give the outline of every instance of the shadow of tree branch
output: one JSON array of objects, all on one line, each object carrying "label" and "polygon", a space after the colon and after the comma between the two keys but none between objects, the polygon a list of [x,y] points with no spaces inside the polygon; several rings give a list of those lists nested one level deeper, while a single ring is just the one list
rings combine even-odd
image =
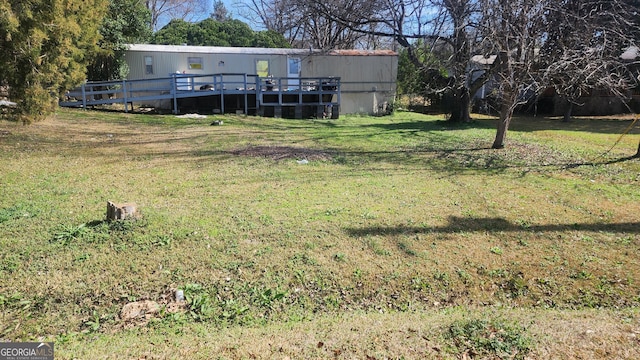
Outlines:
[{"label": "shadow of tree branch", "polygon": [[346,230],[350,236],[356,237],[371,236],[391,236],[403,234],[438,233],[477,232],[481,231],[486,232],[514,232],[518,231],[541,232],[572,231],[601,231],[619,233],[640,233],[640,222],[606,223],[587,223],[553,224],[540,225],[530,224],[517,224],[509,221],[503,218],[477,218],[450,216],[447,225],[434,227],[424,226],[377,226],[358,228],[347,228]]}]

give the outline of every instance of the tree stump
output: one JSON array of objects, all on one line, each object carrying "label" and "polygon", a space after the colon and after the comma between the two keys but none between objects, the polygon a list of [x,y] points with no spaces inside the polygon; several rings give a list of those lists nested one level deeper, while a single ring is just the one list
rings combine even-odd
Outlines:
[{"label": "tree stump", "polygon": [[107,203],[107,208],[106,217],[107,221],[125,220],[130,219],[135,219],[139,218],[139,214],[135,203],[116,203],[109,201]]}]

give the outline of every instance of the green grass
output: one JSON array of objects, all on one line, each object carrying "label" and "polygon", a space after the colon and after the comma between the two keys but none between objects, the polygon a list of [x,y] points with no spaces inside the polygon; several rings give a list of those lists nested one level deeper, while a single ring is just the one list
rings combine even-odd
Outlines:
[{"label": "green grass", "polygon": [[[513,123],[505,150],[491,150],[495,121],[489,117],[454,127],[437,117],[406,113],[381,118],[349,116],[336,120],[293,120],[227,116],[222,126],[208,126],[213,119],[187,119],[168,116],[62,110],[53,118],[31,126],[0,122],[0,340],[56,340],[56,358],[94,358],[101,352],[133,359],[145,356],[213,358],[334,357],[414,358],[485,354],[502,355],[483,337],[506,333],[513,353],[542,357],[571,343],[587,346],[573,353],[592,357],[606,339],[610,355],[633,358],[638,352],[626,352],[640,318],[635,311],[640,299],[638,252],[640,245],[640,161],[630,158],[639,144],[637,128],[609,151],[631,119],[578,119],[570,123],[541,118],[517,118]],[[612,328],[594,341],[580,336],[547,340],[533,336],[589,317],[600,328]],[[110,223],[104,221],[108,201],[136,203],[142,214],[142,220]],[[121,312],[125,304],[146,299],[160,304],[160,312],[126,322]],[[172,295],[177,288],[184,291],[187,304],[173,312]],[[210,336],[210,332],[247,333],[244,341]],[[204,340],[228,345],[213,353],[200,345]],[[393,347],[380,346],[379,339],[399,342]],[[306,342],[297,335],[313,333],[313,342]],[[251,345],[261,346],[264,351],[250,354]],[[497,321],[484,315],[491,311],[499,312]],[[386,337],[384,328],[395,329]],[[89,342],[93,349],[80,349]]]}]

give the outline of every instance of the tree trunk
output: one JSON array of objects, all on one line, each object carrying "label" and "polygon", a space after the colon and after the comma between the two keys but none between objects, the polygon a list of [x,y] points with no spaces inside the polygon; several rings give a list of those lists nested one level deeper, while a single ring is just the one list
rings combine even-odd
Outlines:
[{"label": "tree trunk", "polygon": [[506,135],[510,120],[509,118],[503,118],[503,116],[501,113],[500,119],[497,130],[496,136],[493,145],[492,143],[492,148],[495,149],[500,149],[504,148],[504,143],[506,136]]},{"label": "tree trunk", "polygon": [[468,88],[465,87],[456,92],[455,96],[451,105],[451,116],[449,120],[451,122],[458,123],[469,122],[471,121],[470,112],[470,94]]},{"label": "tree trunk", "polygon": [[563,119],[562,121],[565,122],[570,122],[572,114],[573,106],[574,108],[574,103],[568,100],[566,100],[567,104],[567,106],[565,109]]},{"label": "tree trunk", "polygon": [[496,136],[494,142],[492,146],[493,149],[500,149],[504,148],[506,136],[510,122],[512,118],[513,112],[513,107],[508,104],[502,104],[500,114],[500,119],[498,123]]}]

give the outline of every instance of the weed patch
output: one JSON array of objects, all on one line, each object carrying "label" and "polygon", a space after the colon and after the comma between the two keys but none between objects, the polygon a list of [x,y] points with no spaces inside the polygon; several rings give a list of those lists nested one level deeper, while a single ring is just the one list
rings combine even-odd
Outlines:
[{"label": "weed patch", "polygon": [[532,349],[534,345],[533,339],[527,333],[527,329],[521,326],[502,319],[471,319],[457,321],[452,324],[443,332],[444,338],[450,342],[455,353],[462,354],[472,358],[495,357],[501,359],[525,359]]},{"label": "weed patch", "polygon": [[16,219],[33,217],[37,216],[37,212],[30,205],[24,204],[19,204],[5,208],[0,209],[0,224],[7,222],[11,220],[16,220]]},{"label": "weed patch", "polygon": [[[57,116],[29,127],[0,123],[5,134],[0,143],[0,311],[0,338],[12,340],[59,338],[69,349],[83,342],[120,339],[135,334],[124,349],[140,349],[148,344],[179,344],[206,352],[197,340],[179,341],[194,334],[286,328],[296,321],[349,316],[407,316],[418,320],[435,312],[476,307],[476,316],[489,306],[519,309],[526,313],[575,309],[618,312],[640,306],[638,216],[640,209],[637,186],[640,163],[624,158],[637,150],[637,133],[625,138],[603,158],[616,127],[626,128],[626,119],[564,123],[549,119],[515,119],[506,149],[490,149],[496,119],[484,118],[457,127],[434,116],[397,112],[391,117],[345,117],[333,122],[237,117],[224,118],[224,126],[212,128],[209,121],[183,120],[171,116],[107,113],[61,109]],[[379,335],[383,327],[372,322],[374,336],[364,342],[332,340],[321,335],[309,350],[300,339],[304,353],[270,352],[289,338],[264,340],[266,358],[298,357],[317,358],[337,357],[438,358],[443,346],[425,341],[430,322],[423,327],[397,328],[394,336]],[[441,333],[457,334],[444,339],[463,354],[487,358],[525,353],[528,332],[511,322],[468,315],[469,321],[449,328],[450,320],[436,326]],[[136,221],[102,222],[106,200],[123,199],[137,203],[144,216]],[[119,317],[130,302],[152,302],[162,307],[149,319],[128,322]],[[178,312],[168,307],[168,293],[179,286],[187,299]],[[340,340],[370,331],[350,324],[342,329]],[[375,338],[399,341],[395,352],[377,345]],[[62,354],[60,359],[87,358],[77,347]],[[252,358],[252,354],[220,350],[223,358]],[[133,350],[122,357],[142,358],[147,355]],[[171,358],[184,356],[168,351],[157,356]],[[417,339],[408,347],[405,339]]]}]

